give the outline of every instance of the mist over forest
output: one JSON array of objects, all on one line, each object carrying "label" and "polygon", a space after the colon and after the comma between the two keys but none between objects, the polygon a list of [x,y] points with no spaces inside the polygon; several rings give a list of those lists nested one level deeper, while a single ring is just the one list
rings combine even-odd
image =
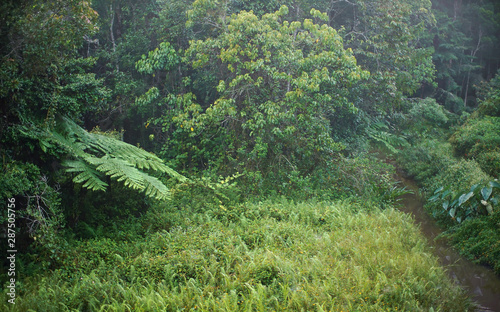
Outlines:
[{"label": "mist over forest", "polygon": [[[2,251],[2,311],[479,311],[479,304],[449,277],[412,216],[401,211],[403,195],[413,192],[426,202],[423,208],[441,228],[445,238],[463,257],[490,269],[492,276],[500,276],[500,69],[500,2],[492,0],[273,0],[269,1],[213,0],[5,0],[0,3],[0,194],[4,208],[0,218]],[[403,177],[417,183],[419,191],[412,191],[401,182]]]}]

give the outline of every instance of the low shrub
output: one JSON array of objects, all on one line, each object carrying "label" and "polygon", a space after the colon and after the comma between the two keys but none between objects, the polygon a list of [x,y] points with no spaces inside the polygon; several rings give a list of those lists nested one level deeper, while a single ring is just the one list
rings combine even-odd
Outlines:
[{"label": "low shrub", "polygon": [[433,190],[432,185],[431,179],[436,176],[452,164],[454,161],[452,154],[451,146],[447,143],[443,143],[436,140],[426,140],[409,148],[407,148],[397,155],[398,164],[400,164],[408,175],[412,177],[425,188],[429,188]]},{"label": "low shrub", "polygon": [[500,117],[483,116],[485,117],[468,118],[470,119],[454,133],[450,140],[456,154],[467,159],[476,159],[486,173],[496,177],[500,174]]},{"label": "low shrub", "polygon": [[478,163],[474,160],[457,159],[453,156],[453,152],[449,143],[445,143],[434,140],[427,140],[406,150],[398,155],[398,162],[409,175],[422,185],[424,190],[431,194],[437,189],[444,186],[457,190],[466,189],[477,183],[488,180],[492,180],[490,176],[483,172]]},{"label": "low shrub", "polygon": [[431,98],[424,98],[426,99],[419,100],[413,105],[409,112],[408,116],[415,124],[415,126],[432,124],[434,126],[440,127],[445,125],[449,120],[447,113],[443,107],[437,103],[435,99]]},{"label": "low shrub", "polygon": [[346,158],[342,159],[336,164],[337,168],[339,184],[345,186],[342,188],[348,190],[350,200],[366,207],[371,207],[376,206],[384,208],[390,206],[398,201],[400,196],[407,192],[404,188],[399,186],[398,182],[395,182],[393,178],[396,172],[395,168],[392,164],[382,161],[374,155],[370,155],[362,158]]},{"label": "low shrub", "polygon": [[211,176],[194,177],[187,181],[181,184],[175,184],[171,190],[173,196],[171,204],[184,210],[187,209],[193,212],[202,212],[212,207],[217,207],[222,204],[225,205],[240,202],[241,195],[241,191],[237,186],[238,179],[244,174],[237,174],[227,177],[217,176],[219,177]]},{"label": "low shrub", "polygon": [[478,93],[481,99],[478,109],[479,114],[486,116],[493,116],[500,117],[500,71],[498,71],[494,78],[491,79],[488,83],[484,82],[478,87]]},{"label": "low shrub", "polygon": [[500,232],[497,225],[500,224],[500,213],[498,211],[490,216],[483,216],[467,220],[462,223],[458,226],[453,227],[443,236],[449,238],[459,251],[469,259],[475,262],[492,267],[496,274],[500,274]]},{"label": "low shrub", "polygon": [[[490,183],[496,183],[488,173],[495,174],[497,161],[498,140],[500,129],[496,129],[496,117],[479,118],[477,113],[473,113],[467,120],[463,126],[458,129],[448,142],[444,142],[434,139],[422,138],[411,147],[398,154],[398,162],[409,175],[413,177],[421,185],[424,195],[430,199],[426,207],[433,216],[441,225],[453,232],[453,242],[459,250],[469,258],[481,259],[481,263],[487,263],[495,267],[499,264],[491,258],[485,258],[484,254],[496,254],[495,249],[489,249],[487,253],[484,248],[477,246],[493,246],[498,249],[498,245],[492,244],[490,240],[483,235],[478,236],[481,229],[472,232],[470,223],[479,226],[489,224],[486,220],[493,217],[497,208],[498,194],[497,189]],[[498,232],[491,237],[499,236]],[[465,158],[456,158],[457,155]],[[482,221],[473,221],[477,218]]]},{"label": "low shrub", "polygon": [[429,191],[433,191],[444,185],[455,190],[465,190],[476,184],[493,179],[482,171],[478,163],[474,160],[466,160],[460,159],[455,161],[445,168],[435,176],[429,179]]},{"label": "low shrub", "polygon": [[434,211],[442,209],[448,213],[451,218],[459,223],[463,221],[485,215],[491,215],[498,209],[500,201],[500,184],[496,181],[490,181],[486,183],[475,184],[470,189],[465,192],[461,191],[457,192],[451,189],[442,187],[436,190],[433,196],[429,198],[429,202],[434,204]]}]

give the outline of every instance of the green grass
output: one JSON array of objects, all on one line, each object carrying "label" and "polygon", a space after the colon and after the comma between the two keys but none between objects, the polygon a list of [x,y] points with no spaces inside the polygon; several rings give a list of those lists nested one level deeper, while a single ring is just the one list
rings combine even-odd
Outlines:
[{"label": "green grass", "polygon": [[[314,202],[299,203],[277,200],[226,207],[201,213],[181,213],[168,207],[159,207],[142,219],[143,227],[151,229],[141,238],[118,240],[98,239],[78,242],[65,268],[46,275],[26,279],[18,289],[18,298],[14,307],[8,305],[4,294],[4,309],[15,311],[285,311],[463,311],[472,310],[472,305],[461,290],[454,285],[431,254],[423,238],[408,216],[393,209],[361,210],[351,204]],[[163,219],[170,221],[163,230],[160,223]],[[153,232],[151,225],[152,218],[156,221]]]}]

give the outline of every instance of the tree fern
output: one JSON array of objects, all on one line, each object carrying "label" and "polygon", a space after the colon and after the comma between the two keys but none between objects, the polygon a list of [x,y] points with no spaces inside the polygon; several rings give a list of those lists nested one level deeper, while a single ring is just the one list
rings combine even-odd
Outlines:
[{"label": "tree fern", "polygon": [[99,190],[103,191],[107,189],[108,184],[104,182],[100,179],[100,175],[97,171],[90,167],[89,167],[87,163],[81,160],[67,160],[63,162],[63,166],[65,166],[67,172],[79,172],[79,174],[72,179],[76,183],[84,183],[83,186],[94,191]]},{"label": "tree fern", "polygon": [[122,183],[129,188],[143,192],[148,196],[161,200],[168,199],[170,194],[168,188],[158,179],[141,170],[149,170],[167,174],[181,181],[188,180],[164,164],[162,160],[155,155],[132,145],[110,137],[100,134],[89,133],[68,118],[60,118],[54,130],[50,131],[46,139],[59,145],[68,153],[71,159],[63,162],[67,172],[79,173],[72,179],[76,183],[81,183],[83,187],[96,191],[106,189],[108,184],[101,179],[105,175]]},{"label": "tree fern", "polygon": [[112,157],[122,159],[126,161],[131,165],[140,169],[157,171],[168,174],[170,176],[175,177],[182,181],[186,179],[185,178],[169,167],[164,164],[162,160],[155,155],[127,143],[99,134],[92,134],[97,139],[93,142],[92,146],[98,149],[102,152]]}]

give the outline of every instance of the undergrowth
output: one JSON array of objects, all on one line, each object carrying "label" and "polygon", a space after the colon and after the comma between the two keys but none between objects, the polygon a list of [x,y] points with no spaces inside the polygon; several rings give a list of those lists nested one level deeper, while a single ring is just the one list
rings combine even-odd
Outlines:
[{"label": "undergrowth", "polygon": [[277,200],[213,207],[203,212],[181,212],[175,207],[166,205],[152,209],[141,219],[144,237],[132,236],[122,239],[100,238],[74,242],[70,263],[52,273],[28,278],[19,287],[16,305],[7,305],[5,291],[2,310],[23,311],[461,311],[472,310],[472,305],[461,290],[452,283],[429,250],[410,217],[393,209],[360,208],[346,202],[332,203],[309,201],[300,204],[277,198]]},{"label": "undergrowth", "polygon": [[483,216],[463,222],[462,224],[451,229],[443,236],[449,237],[458,250],[465,256],[474,262],[492,267],[496,274],[500,274],[500,235],[498,228],[500,221],[500,214],[497,213],[490,216]]}]

